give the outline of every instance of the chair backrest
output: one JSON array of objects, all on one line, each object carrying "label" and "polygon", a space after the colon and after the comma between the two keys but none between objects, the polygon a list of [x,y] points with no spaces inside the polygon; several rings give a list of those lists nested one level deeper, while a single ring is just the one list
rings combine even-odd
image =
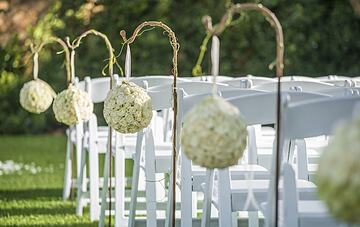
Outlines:
[{"label": "chair backrest", "polygon": [[[101,77],[95,78],[85,77],[84,80],[79,82],[77,86],[81,89],[89,93],[92,101],[94,103],[100,103],[104,102],[110,89],[110,77]],[[120,81],[124,79],[123,77],[119,77],[115,73],[114,78],[119,81]]]},{"label": "chair backrest", "polygon": [[339,96],[337,97],[346,96],[356,96],[360,94],[356,91],[356,88],[346,87],[340,87],[334,86],[333,88],[321,90],[318,91],[319,93],[328,95],[333,96]]},{"label": "chair backrest", "polygon": [[[300,88],[301,91],[310,92],[318,92],[322,90],[330,89],[335,87],[334,85],[321,82],[307,81],[285,81],[281,82],[281,87],[282,91],[290,90],[296,88]],[[277,82],[272,82],[270,83],[263,84],[256,86],[252,87],[255,89],[272,91],[276,91],[277,89]]]},{"label": "chair backrest", "polygon": [[[143,86],[145,80],[147,83],[149,88],[150,87],[159,86],[173,84],[173,81],[174,79],[172,75],[153,75],[151,76],[132,77],[131,76],[130,81],[138,85],[139,86]],[[177,78],[177,82],[179,83],[181,82],[188,81],[190,81],[184,78]]]},{"label": "chair backrest", "polygon": [[[207,82],[194,81],[190,82],[184,82],[177,84],[177,88],[179,89],[183,89],[185,93],[185,95],[189,95],[205,93],[209,93],[211,92],[213,88],[213,83],[211,82]],[[165,91],[171,89],[172,89],[172,84],[168,84],[168,85],[157,86],[149,88],[149,91]],[[233,88],[225,84],[219,83],[217,83],[217,90],[220,91],[229,90],[233,89]]]},{"label": "chair backrest", "polygon": [[233,87],[239,87],[243,88],[244,86],[244,84],[249,83],[253,86],[257,86],[263,84],[272,82],[276,82],[277,81],[273,78],[263,77],[248,76],[244,77],[240,77],[228,80],[220,81]]},{"label": "chair backrest", "polygon": [[321,80],[321,82],[332,84],[339,87],[355,87],[356,85],[355,81],[354,81],[351,79],[329,79],[325,80]]},{"label": "chair backrest", "polygon": [[244,95],[255,94],[264,93],[269,91],[258,90],[256,89],[249,89],[233,88],[235,89],[221,91],[219,92],[222,97],[227,99],[228,98],[240,96]]},{"label": "chair backrest", "polygon": [[[265,93],[262,93],[243,96],[226,99],[239,109],[244,118],[248,125],[261,124],[274,124],[276,120],[276,100],[277,95],[276,92],[269,92]],[[295,102],[293,103],[309,100],[320,99],[328,97],[328,96],[316,93],[290,91],[289,91],[287,92],[282,92],[283,96],[287,95],[291,97],[291,102]]]},{"label": "chair backrest", "polygon": [[285,99],[282,114],[283,118],[282,123],[282,134],[284,139],[301,139],[305,138],[331,134],[334,127],[338,125],[340,122],[348,120],[353,117],[353,112],[355,107],[360,104],[360,96],[352,96],[350,97],[335,97],[308,101],[292,104],[288,104]]},{"label": "chair backrest", "polygon": [[320,81],[316,78],[304,76],[283,76],[281,79],[281,81],[307,81],[318,82]]},{"label": "chair backrest", "polygon": [[[227,101],[228,101],[239,109],[244,118],[248,125],[265,124],[274,124],[276,120],[276,92],[265,92],[267,93],[243,94],[239,93],[239,96],[235,97],[228,98]],[[205,97],[211,95],[211,93],[202,93],[202,94],[183,96],[179,98],[179,110],[181,111],[181,115],[184,116],[188,111]],[[326,98],[330,97],[328,96],[316,93],[300,92],[288,91],[290,92],[284,92],[282,96],[287,96],[291,97],[291,102],[294,103],[306,101]]]},{"label": "chair backrest", "polygon": [[[189,77],[188,79],[191,81],[198,81],[209,82],[213,82],[213,80],[214,76],[210,75],[206,75],[206,76]],[[216,81],[219,82],[225,81],[233,79],[232,77],[228,76],[223,76],[219,75],[217,76],[216,77]]]},{"label": "chair backrest", "polygon": [[170,86],[165,86],[160,88],[162,89],[152,90],[151,88],[147,90],[148,95],[151,97],[152,102],[153,110],[160,110],[167,109],[172,107],[173,93],[172,85]]}]

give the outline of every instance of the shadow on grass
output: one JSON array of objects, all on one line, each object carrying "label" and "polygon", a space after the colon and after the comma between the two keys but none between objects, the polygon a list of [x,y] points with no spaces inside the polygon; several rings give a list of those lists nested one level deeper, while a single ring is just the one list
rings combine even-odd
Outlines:
[{"label": "shadow on grass", "polygon": [[19,200],[30,199],[34,200],[42,198],[49,199],[61,199],[62,195],[62,189],[58,188],[53,188],[55,189],[35,189],[15,190],[0,190],[0,199],[5,200]]},{"label": "shadow on grass", "polygon": [[69,205],[65,205],[67,206],[47,207],[49,208],[43,207],[30,207],[32,206],[21,208],[14,208],[4,209],[0,208],[0,217],[4,217],[20,215],[22,216],[41,215],[71,215],[75,214],[75,206]]},{"label": "shadow on grass", "polygon": [[[38,225],[34,225],[37,227],[87,227],[98,226],[98,223],[94,223],[88,224],[90,223],[81,224],[77,224],[71,223],[69,224],[54,224]],[[0,227],[7,227],[14,226],[18,227],[19,225],[16,224],[12,225],[4,225],[0,224]],[[31,227],[35,226],[32,224],[28,224],[30,225],[20,225],[23,227]]]}]

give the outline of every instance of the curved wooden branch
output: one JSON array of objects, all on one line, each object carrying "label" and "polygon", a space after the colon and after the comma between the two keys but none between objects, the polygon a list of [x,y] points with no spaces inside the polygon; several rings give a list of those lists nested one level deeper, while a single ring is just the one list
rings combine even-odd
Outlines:
[{"label": "curved wooden branch", "polygon": [[87,31],[86,31],[79,36],[70,44],[70,42],[68,42],[69,47],[73,50],[80,46],[81,40],[91,34],[102,38],[104,40],[107,47],[109,56],[109,60],[108,75],[111,77],[113,74],[113,66],[115,61],[114,58],[113,48],[110,41],[106,35],[96,30],[92,29],[91,29]]},{"label": "curved wooden branch", "polygon": [[177,137],[176,133],[177,129],[177,89],[176,91],[177,83],[178,72],[177,63],[177,58],[179,46],[176,36],[172,29],[165,24],[161,22],[157,21],[146,21],[136,27],[131,37],[126,39],[126,33],[123,29],[120,33],[120,35],[126,44],[130,44],[134,42],[136,38],[144,27],[159,27],[165,30],[168,34],[169,38],[173,51],[173,56],[172,61],[173,67],[172,71],[174,79],[173,86],[173,126],[172,145],[173,149],[172,150],[173,159],[172,160],[172,176],[173,184],[172,199],[173,197],[172,206],[172,226],[175,226],[176,197],[176,164],[177,154],[176,149]]},{"label": "curved wooden branch", "polygon": [[272,11],[265,7],[261,4],[247,3],[243,4],[235,4],[232,8],[233,12],[241,12],[242,10],[247,11],[255,10],[263,14],[267,19],[275,30],[276,34],[276,73],[277,77],[279,77],[283,76],[284,65],[283,61],[284,53],[284,43],[283,32],[282,27],[278,19]]},{"label": "curved wooden branch", "polygon": [[60,44],[62,46],[63,50],[65,53],[65,63],[67,74],[67,84],[72,83],[70,68],[70,53],[68,48],[65,42],[61,39],[57,37],[52,36],[43,42],[38,46],[37,47],[31,46],[31,49],[34,55],[34,69],[33,73],[34,79],[36,79],[38,75],[38,54],[42,49],[44,46],[53,42]]},{"label": "curved wooden branch", "polygon": [[282,27],[278,19],[272,11],[265,7],[261,4],[249,3],[245,3],[241,4],[239,3],[231,6],[224,15],[219,23],[213,26],[211,20],[211,16],[203,16],[203,22],[204,26],[207,32],[211,33],[213,35],[220,35],[226,28],[230,24],[229,21],[231,21],[232,17],[235,13],[239,13],[242,11],[257,11],[263,14],[270,23],[272,27],[274,27],[276,34],[276,73],[277,77],[283,76],[284,65],[283,61],[284,53],[284,41]]}]

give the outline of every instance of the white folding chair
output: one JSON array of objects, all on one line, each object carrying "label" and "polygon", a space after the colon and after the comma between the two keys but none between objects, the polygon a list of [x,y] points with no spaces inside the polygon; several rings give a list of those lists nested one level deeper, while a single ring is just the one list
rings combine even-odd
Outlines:
[{"label": "white folding chair", "polygon": [[311,201],[298,201],[298,194],[296,185],[296,181],[295,172],[291,164],[285,163],[283,165],[284,196],[283,199],[280,203],[280,225],[285,226],[299,227],[303,226],[310,227],[332,227],[330,226],[338,227],[341,225],[330,215],[326,206],[322,201],[315,200]]},{"label": "white folding chair", "polygon": [[[91,118],[85,125],[84,136],[81,156],[80,160],[79,171],[80,171],[77,183],[77,199],[76,214],[81,216],[83,212],[83,208],[90,202],[90,220],[94,221],[99,219],[99,192],[100,188],[99,179],[99,154],[106,152],[107,138],[107,128],[99,128],[97,124],[97,119],[95,114],[92,114]],[[83,81],[79,83],[79,86],[84,88],[89,94],[93,103],[100,103],[104,102],[110,87],[110,78],[102,78],[90,79],[90,77],[86,77]],[[86,177],[86,168],[87,164],[86,162],[88,156],[89,158],[88,167],[89,171],[89,178]],[[117,75],[113,75],[116,81],[120,80]],[[87,192],[87,181],[89,185],[89,192]]]},{"label": "white folding chair", "polygon": [[[219,211],[219,226],[233,226],[232,219],[232,212],[241,211],[248,211],[257,212],[259,208],[254,204],[250,204],[247,201],[249,187],[252,188],[253,197],[258,204],[265,201],[269,185],[269,180],[233,180],[231,177],[229,168],[217,170],[218,176],[218,180],[214,182],[214,195],[212,195],[211,189],[213,186],[213,170],[207,170],[207,176],[210,181],[206,183],[204,204],[202,226],[209,226],[210,214],[210,203],[212,202]],[[257,94],[240,97],[231,98],[227,100],[237,107],[241,112],[248,125],[263,124],[275,124],[276,95],[275,91],[270,93]],[[297,181],[300,186],[301,196],[306,199],[311,199],[316,198],[315,193],[315,184],[302,180]],[[324,96],[315,93],[297,92],[286,92],[292,97],[292,101],[297,102],[304,100],[307,100],[323,98]],[[250,225],[256,225],[259,223],[254,219],[249,219]],[[262,109],[266,111],[261,111]]]},{"label": "white folding chair", "polygon": [[[164,173],[168,173],[171,167],[171,146],[169,143],[165,143],[163,147],[157,147],[153,140],[155,139],[151,129],[146,129],[145,133],[145,156],[143,165],[146,175],[146,197],[147,205],[147,224],[153,227],[156,223],[156,202],[157,198],[155,191],[157,180],[148,180],[151,179],[155,179],[157,174]],[[172,84],[164,84],[166,85],[155,86],[148,88],[148,93],[152,98],[154,111],[157,111],[171,108],[172,92]],[[129,221],[129,226],[134,225],[135,223],[135,214],[136,200],[138,192],[137,185],[139,181],[140,164],[135,164],[140,162],[141,154],[136,153],[135,156],[135,160],[133,172],[132,193],[131,205]],[[185,93],[193,94],[198,93],[208,93],[212,91],[213,87],[212,83],[208,82],[181,82],[176,87]],[[218,84],[219,90],[224,90],[229,89],[228,85]]]},{"label": "white folding chair", "polygon": [[[196,201],[197,203],[196,193],[202,191],[202,185],[206,180],[206,169],[198,166],[192,166],[191,160],[188,159],[182,152],[180,155],[180,180],[176,183],[181,189],[181,226],[192,226],[192,218],[197,217]],[[257,179],[267,179],[269,175],[267,169],[256,164],[257,160],[256,145],[252,144],[256,141],[249,139],[248,150],[248,160],[246,165],[233,166],[231,174],[234,179],[245,179],[248,174],[252,171],[256,174],[253,176]],[[180,128],[184,116],[192,107],[206,96],[211,95],[211,93],[205,93],[205,94],[185,96],[186,97],[180,97],[179,102],[179,126]],[[255,91],[248,89],[239,89],[235,90],[230,90],[232,95],[237,96],[244,96],[256,93],[264,93],[261,91]],[[250,128],[248,130],[253,139],[255,135],[254,129]],[[229,95],[227,90],[218,93]]]},{"label": "white folding chair", "polygon": [[[282,106],[282,124],[279,149],[281,158],[280,163],[285,162],[291,154],[286,147],[289,140],[301,139],[323,135],[330,135],[335,127],[342,122],[350,120],[353,116],[354,109],[360,104],[360,97],[337,97],[335,98],[327,98],[291,104],[288,99],[283,101]],[[289,180],[284,190],[288,190],[284,193],[283,216],[285,226],[311,226],[338,226],[338,224],[332,220],[321,202],[307,201],[302,201],[298,201],[297,196],[294,192],[294,185],[292,181],[294,174],[292,168],[285,165],[283,170],[287,180]],[[272,226],[274,210],[273,206],[274,200],[274,184],[272,180],[269,192],[265,213],[268,226]],[[295,192],[299,190],[299,185],[296,186]],[[274,165],[272,169],[274,172]]]}]

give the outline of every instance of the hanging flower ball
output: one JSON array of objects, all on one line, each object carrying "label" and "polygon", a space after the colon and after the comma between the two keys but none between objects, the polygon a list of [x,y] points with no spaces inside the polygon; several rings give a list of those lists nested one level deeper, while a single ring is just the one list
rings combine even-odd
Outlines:
[{"label": "hanging flower ball", "polygon": [[56,95],[52,88],[44,81],[39,79],[35,79],[24,84],[24,85],[20,91],[20,103],[23,108],[28,111],[32,113],[36,113],[38,114],[43,112],[47,110],[50,106],[53,100],[53,99]]},{"label": "hanging flower ball", "polygon": [[93,104],[90,97],[88,93],[85,92],[74,86],[70,85],[67,89],[58,94],[54,101],[53,110],[55,114],[55,118],[60,122],[70,126],[76,124],[80,122],[89,120],[93,111]]},{"label": "hanging flower ball", "polygon": [[360,117],[358,119],[337,129],[334,136],[327,147],[324,150],[320,158],[319,166],[316,177],[318,188],[319,197],[324,200],[330,212],[337,218],[346,222],[354,224],[360,224]]},{"label": "hanging flower ball", "polygon": [[127,81],[123,81],[121,85],[113,88],[108,94],[106,99],[104,103],[104,108],[103,112],[105,120],[109,126],[113,127],[117,131],[121,133],[135,133],[146,127],[150,124],[152,117],[152,104],[151,99],[144,89],[133,83]]},{"label": "hanging flower ball", "polygon": [[183,150],[187,157],[192,160],[195,164],[208,168],[223,168],[235,165],[242,156],[247,143],[247,133],[246,124],[238,109],[220,97],[212,96],[204,98],[200,103],[187,113],[184,119],[184,123],[181,135],[181,142]]}]

